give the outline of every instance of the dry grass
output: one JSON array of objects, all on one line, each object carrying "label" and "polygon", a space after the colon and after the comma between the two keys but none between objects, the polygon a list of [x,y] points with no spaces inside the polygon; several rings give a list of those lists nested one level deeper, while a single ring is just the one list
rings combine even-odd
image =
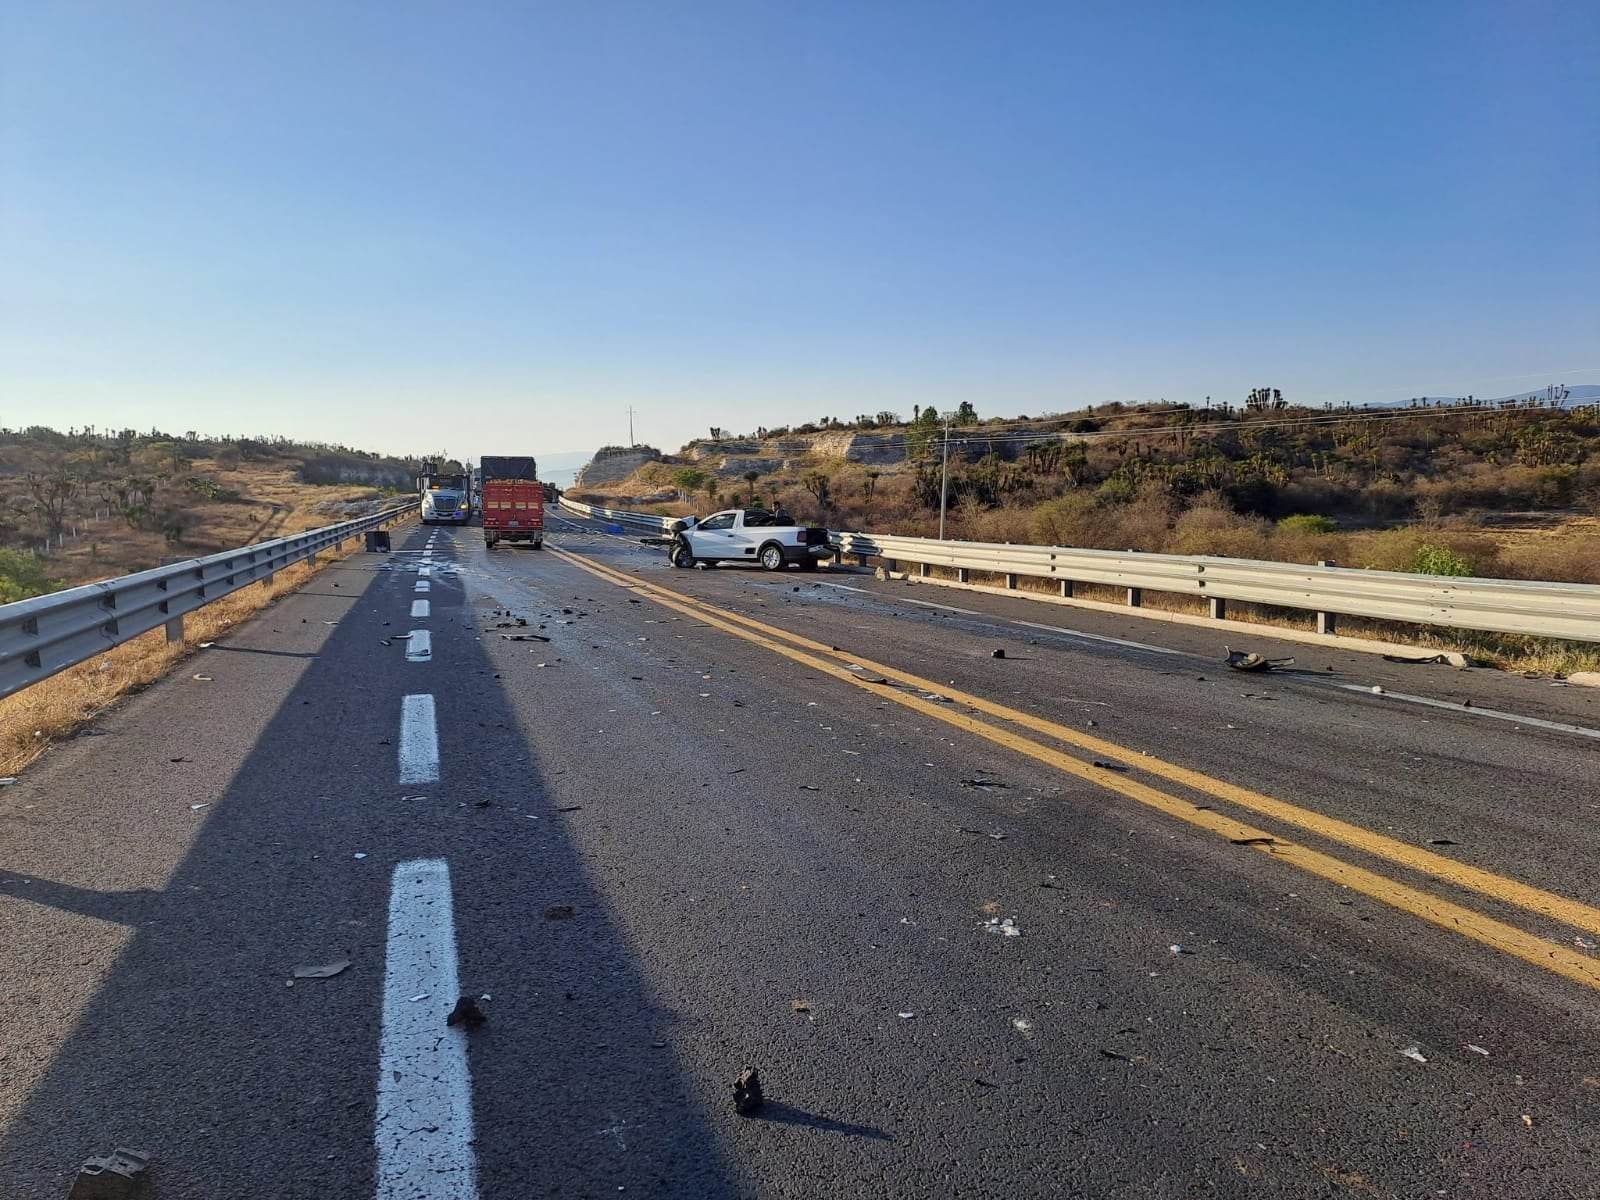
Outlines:
[{"label": "dry grass", "polygon": [[69,587],[148,569],[166,560],[201,556],[340,521],[343,505],[382,498],[383,492],[364,486],[306,484],[297,479],[298,459],[228,467],[200,458],[184,473],[207,478],[240,495],[240,500],[209,500],[197,496],[184,508],[187,522],[181,543],[168,542],[159,532],[134,529],[115,519],[97,523],[47,559],[46,571]]},{"label": "dry grass", "polygon": [[124,696],[142,689],[162,677],[201,642],[212,641],[283,596],[300,588],[327,564],[356,554],[358,542],[348,550],[324,550],[317,564],[299,563],[278,571],[271,581],[249,585],[186,616],[184,641],[170,646],[159,628],[0,700],[0,775],[14,775],[41,756],[53,744],[69,737]]}]

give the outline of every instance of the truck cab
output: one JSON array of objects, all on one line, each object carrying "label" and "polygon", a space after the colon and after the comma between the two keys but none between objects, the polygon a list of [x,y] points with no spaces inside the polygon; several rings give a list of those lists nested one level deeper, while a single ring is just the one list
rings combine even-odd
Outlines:
[{"label": "truck cab", "polygon": [[724,510],[676,531],[670,551],[672,564],[677,567],[707,566],[724,561],[743,561],[757,563],[769,571],[779,571],[792,564],[809,571],[832,553],[826,529],[798,525],[785,513],[752,508]]},{"label": "truck cab", "polygon": [[425,475],[421,492],[421,519],[424,524],[464,524],[469,520],[471,512],[471,495],[466,476],[459,474]]}]

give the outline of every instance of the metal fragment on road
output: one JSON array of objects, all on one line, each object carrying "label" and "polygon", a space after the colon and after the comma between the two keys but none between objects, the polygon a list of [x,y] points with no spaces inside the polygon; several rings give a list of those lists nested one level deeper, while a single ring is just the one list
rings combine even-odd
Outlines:
[{"label": "metal fragment on road", "polygon": [[1421,1053],[1419,1045],[1412,1045],[1400,1051],[1401,1055],[1419,1063],[1426,1064],[1429,1060]]},{"label": "metal fragment on road", "polygon": [[295,967],[292,973],[294,979],[320,979],[334,977],[346,970],[352,963],[347,959],[338,959],[325,964],[310,964]]},{"label": "metal fragment on road", "polygon": [[151,1159],[146,1151],[117,1147],[108,1155],[90,1157],[84,1161],[68,1195],[68,1200],[140,1200],[148,1195],[148,1170]]},{"label": "metal fragment on road", "polygon": [[983,927],[986,932],[1009,938],[1022,936],[1022,931],[1016,924],[1014,918],[1008,917],[1004,919],[996,917],[989,920]]}]

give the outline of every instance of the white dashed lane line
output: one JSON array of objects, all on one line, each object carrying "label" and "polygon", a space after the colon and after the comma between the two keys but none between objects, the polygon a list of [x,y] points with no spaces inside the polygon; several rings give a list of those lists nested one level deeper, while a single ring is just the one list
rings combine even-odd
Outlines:
[{"label": "white dashed lane line", "polygon": [[434,697],[430,694],[414,694],[403,697],[398,749],[399,782],[407,784],[435,783],[439,778],[439,756]]},{"label": "white dashed lane line", "polygon": [[413,601],[410,615],[414,618],[426,618],[430,616],[430,602],[426,599],[417,599]]},{"label": "white dashed lane line", "polygon": [[378,1067],[374,1137],[377,1156],[377,1200],[477,1200],[472,1097],[465,1027],[447,1027],[446,1018],[458,999],[458,963],[449,868],[443,859],[406,861],[396,866],[391,883]]},{"label": "white dashed lane line", "polygon": [[431,660],[431,633],[427,630],[412,630],[407,641],[406,659],[411,662],[427,662]]}]

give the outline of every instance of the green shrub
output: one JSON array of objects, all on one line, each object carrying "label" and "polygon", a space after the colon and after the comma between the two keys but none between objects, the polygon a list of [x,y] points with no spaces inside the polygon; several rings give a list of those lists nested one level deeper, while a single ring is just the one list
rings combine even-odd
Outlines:
[{"label": "green shrub", "polygon": [[1337,529],[1337,523],[1324,515],[1297,514],[1281,518],[1277,523],[1279,530],[1288,533],[1334,533]]},{"label": "green shrub", "polygon": [[1469,559],[1452,549],[1430,543],[1423,543],[1417,547],[1409,567],[1410,572],[1430,575],[1463,577],[1473,575],[1472,563]]},{"label": "green shrub", "polygon": [[0,548],[0,603],[10,603],[57,590],[62,582],[50,578],[45,574],[44,563],[32,554]]}]

